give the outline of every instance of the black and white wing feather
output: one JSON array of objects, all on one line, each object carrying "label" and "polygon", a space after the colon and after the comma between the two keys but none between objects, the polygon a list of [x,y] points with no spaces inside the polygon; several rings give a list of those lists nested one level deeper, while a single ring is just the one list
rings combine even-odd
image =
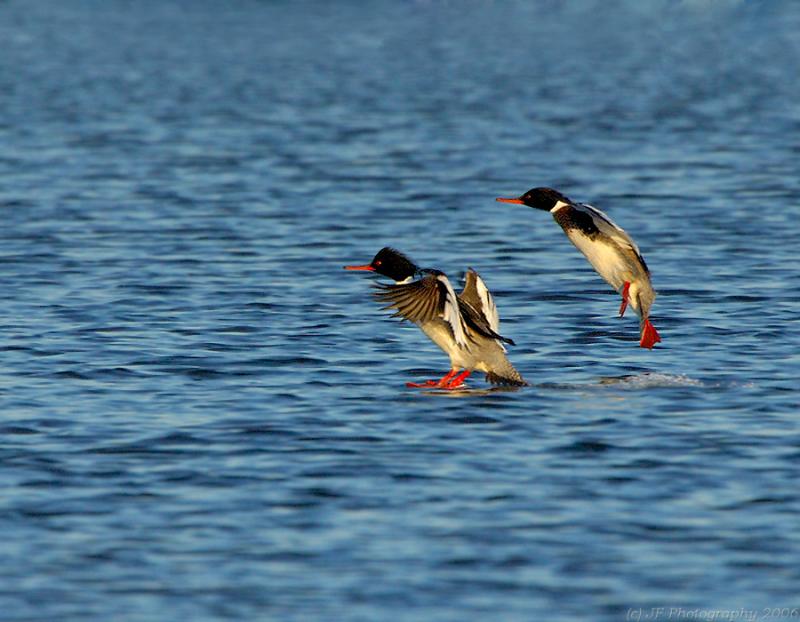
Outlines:
[{"label": "black and white wing feather", "polygon": [[378,285],[375,295],[378,300],[388,303],[385,309],[395,309],[394,316],[419,324],[423,324],[439,319],[447,323],[457,345],[468,349],[467,329],[461,314],[459,300],[446,276],[441,273],[429,275],[407,284]]},{"label": "black and white wing feather", "polygon": [[[514,341],[499,335],[499,316],[496,305],[491,294],[479,274],[471,268],[466,273],[464,288],[460,295],[460,299],[475,312],[476,318],[477,330],[482,334],[513,345]],[[472,314],[468,312],[464,316],[472,318]]]},{"label": "black and white wing feather", "polygon": [[650,273],[638,247],[629,234],[620,227],[607,215],[602,211],[588,204],[576,204],[575,209],[588,214],[592,217],[593,223],[600,233],[606,236],[623,249],[627,249],[633,252],[639,260],[647,273]]},{"label": "black and white wing feather", "polygon": [[482,313],[473,308],[471,305],[462,299],[459,299],[460,310],[464,322],[468,329],[467,334],[471,340],[476,341],[478,337],[482,337],[495,340],[502,346],[499,342],[503,342],[515,345],[514,341],[499,334],[490,327]]},{"label": "black and white wing feather", "polygon": [[494,300],[484,282],[477,272],[470,268],[466,274],[465,281],[465,285],[460,295],[460,298],[470,304],[474,309],[482,314],[490,328],[495,332],[499,332],[499,315]]}]

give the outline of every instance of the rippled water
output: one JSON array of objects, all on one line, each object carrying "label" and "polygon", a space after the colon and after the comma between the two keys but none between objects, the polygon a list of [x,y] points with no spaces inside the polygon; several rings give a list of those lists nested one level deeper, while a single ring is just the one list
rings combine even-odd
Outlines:
[{"label": "rippled water", "polygon": [[[396,620],[618,620],[641,607],[731,609],[796,606],[800,582],[798,356],[800,169],[800,4],[787,2],[516,3],[210,3],[54,2],[0,1],[0,289],[3,293],[0,383],[0,527],[3,533],[0,602],[3,619],[153,620],[157,619]],[[496,296],[505,334],[518,342],[508,355],[533,386],[517,391],[493,391],[477,376],[468,391],[446,394],[409,390],[404,384],[446,372],[448,359],[415,328],[389,321],[370,297],[370,276],[341,271],[342,264],[366,262],[387,243],[456,278],[469,266],[479,270]],[[545,213],[493,201],[547,184],[608,211],[640,244],[660,293],[652,313],[664,341],[652,352],[637,348],[636,320],[615,318],[618,301]]]}]

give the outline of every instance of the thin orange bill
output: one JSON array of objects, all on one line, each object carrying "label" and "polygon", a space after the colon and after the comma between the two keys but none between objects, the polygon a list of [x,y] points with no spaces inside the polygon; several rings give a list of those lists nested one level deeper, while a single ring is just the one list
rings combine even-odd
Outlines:
[{"label": "thin orange bill", "polygon": [[357,271],[375,271],[375,268],[370,265],[366,265],[358,266],[354,265],[352,266],[344,266],[345,271],[346,270]]},{"label": "thin orange bill", "polygon": [[501,198],[496,198],[496,201],[499,202],[517,204],[524,204],[522,200],[515,198],[505,198],[499,197]]}]

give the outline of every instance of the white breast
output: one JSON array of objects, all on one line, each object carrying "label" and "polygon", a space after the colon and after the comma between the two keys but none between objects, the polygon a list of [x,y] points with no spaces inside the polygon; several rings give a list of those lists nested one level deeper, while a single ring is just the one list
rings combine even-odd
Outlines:
[{"label": "white breast", "polygon": [[448,355],[453,366],[469,368],[467,367],[472,367],[472,360],[473,358],[468,350],[457,345],[447,324],[442,321],[433,321],[420,326],[421,330],[440,348]]},{"label": "white breast", "polygon": [[591,240],[579,230],[573,229],[567,232],[568,237],[576,247],[587,259],[604,280],[616,290],[620,291],[625,281],[631,281],[631,272],[626,256],[612,243],[607,243],[597,238]]}]

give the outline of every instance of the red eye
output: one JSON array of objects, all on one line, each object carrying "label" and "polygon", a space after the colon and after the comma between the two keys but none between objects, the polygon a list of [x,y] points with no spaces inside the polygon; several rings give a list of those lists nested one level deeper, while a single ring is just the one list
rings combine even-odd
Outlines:
[{"label": "red eye", "polygon": [[382,262],[380,261],[382,260],[379,260],[375,262],[375,266],[380,266]]}]

